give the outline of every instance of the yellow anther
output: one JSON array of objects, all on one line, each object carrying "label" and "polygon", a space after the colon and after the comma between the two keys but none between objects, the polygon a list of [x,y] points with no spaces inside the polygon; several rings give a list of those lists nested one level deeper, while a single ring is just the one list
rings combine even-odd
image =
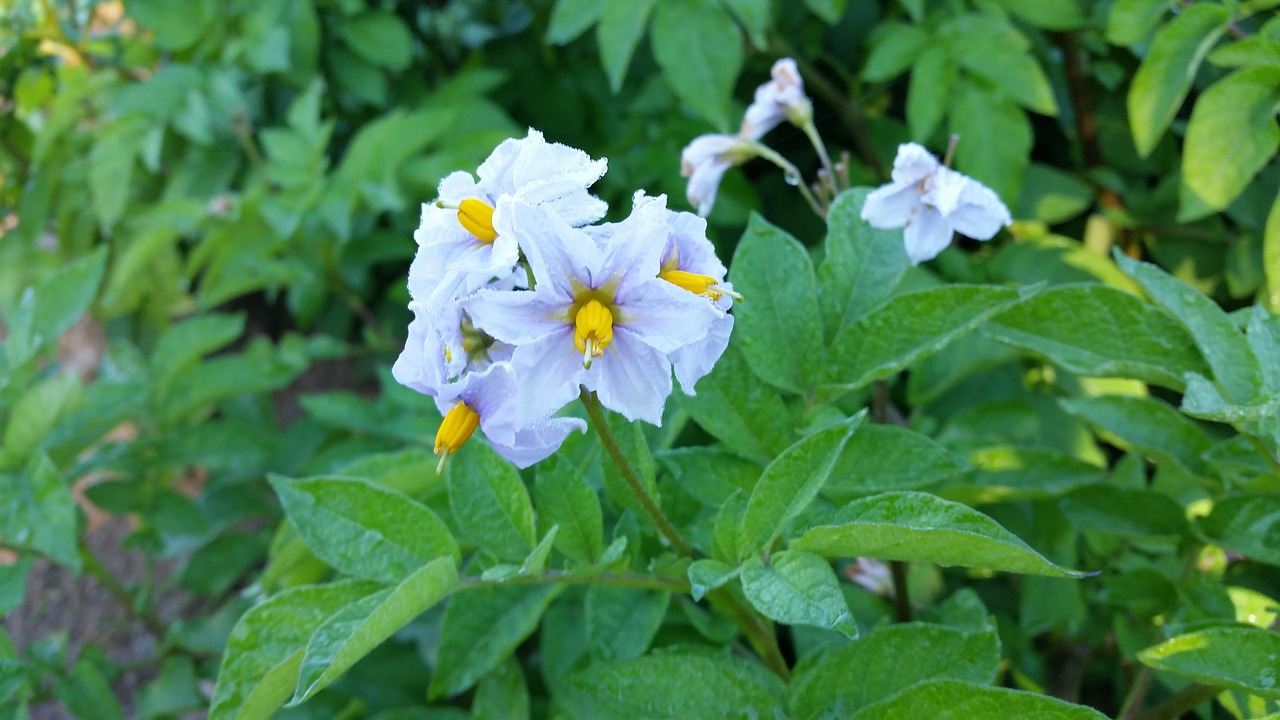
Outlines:
[{"label": "yellow anther", "polygon": [[707,296],[714,301],[719,301],[726,293],[738,301],[742,301],[742,296],[728,289],[710,276],[683,271],[676,269],[669,269],[660,273],[659,278],[667,281],[679,287],[695,294]]},{"label": "yellow anther", "polygon": [[457,214],[460,224],[470,233],[482,242],[489,243],[493,242],[497,235],[493,225],[494,208],[480,200],[473,198],[461,200]]},{"label": "yellow anther", "polygon": [[436,435],[434,453],[440,457],[438,471],[442,471],[446,457],[458,450],[471,436],[477,428],[480,419],[478,413],[464,402],[460,400],[444,417]]},{"label": "yellow anther", "polygon": [[575,319],[575,345],[583,354],[583,366],[589,369],[593,358],[601,357],[606,347],[610,344],[613,334],[613,316],[609,309],[597,300],[592,299],[578,310]]}]

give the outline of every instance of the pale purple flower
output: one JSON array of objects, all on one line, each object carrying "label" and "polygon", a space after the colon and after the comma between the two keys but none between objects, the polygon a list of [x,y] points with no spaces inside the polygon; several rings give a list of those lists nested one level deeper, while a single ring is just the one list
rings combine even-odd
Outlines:
[{"label": "pale purple flower", "polygon": [[755,143],[749,139],[734,135],[720,134],[706,134],[694,139],[681,153],[681,175],[689,178],[686,193],[688,202],[697,209],[699,215],[704,217],[709,214],[716,198],[718,187],[727,169],[757,155]]},{"label": "pale purple flower", "polygon": [[915,143],[907,143],[899,146],[891,176],[893,181],[869,193],[861,212],[861,218],[876,228],[904,228],[904,242],[910,262],[917,264],[937,256],[951,241],[953,233],[957,232],[977,240],[987,240],[1013,221],[1009,210],[991,189],[975,180],[944,166],[923,147]]},{"label": "pale purple flower", "polygon": [[670,354],[704,337],[723,312],[705,299],[658,278],[668,228],[665,203],[649,202],[637,206],[625,221],[593,234],[572,227],[549,210],[516,200],[504,200],[503,212],[496,216],[498,232],[517,236],[535,280],[532,291],[481,290],[461,304],[480,330],[513,347],[512,363],[518,377],[518,397],[524,423],[547,417],[579,395],[579,387],[596,392],[602,405],[629,418],[660,424],[664,402],[672,389]]},{"label": "pale purple flower", "polygon": [[866,557],[857,557],[856,563],[845,567],[845,574],[854,583],[875,594],[885,597],[893,597],[894,589],[890,569],[887,565],[878,560]]},{"label": "pale purple flower", "polygon": [[812,119],[812,105],[804,90],[803,81],[792,58],[783,58],[774,63],[771,71],[772,79],[756,89],[753,103],[746,110],[739,135],[756,141],[786,119],[799,127],[804,125]]}]

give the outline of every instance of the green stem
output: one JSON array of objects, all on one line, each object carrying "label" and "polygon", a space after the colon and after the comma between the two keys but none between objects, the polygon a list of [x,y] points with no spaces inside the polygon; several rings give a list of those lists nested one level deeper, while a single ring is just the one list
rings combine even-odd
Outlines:
[{"label": "green stem", "polygon": [[811,117],[804,125],[802,129],[814,148],[818,156],[833,196],[836,190],[836,176],[834,167],[824,142]]},{"label": "green stem", "polygon": [[88,546],[82,543],[79,548],[79,553],[86,572],[91,576],[131,615],[139,620],[151,634],[161,641],[165,639],[167,632],[166,625],[150,607],[138,608],[129,592],[100,561]]},{"label": "green stem", "polygon": [[907,623],[913,621],[913,613],[909,593],[909,587],[907,573],[907,564],[903,561],[893,560],[889,562],[894,589],[895,619],[901,623]]},{"label": "green stem", "polygon": [[684,593],[690,592],[690,586],[687,581],[680,578],[630,573],[615,573],[581,574],[553,570],[535,575],[521,575],[498,580],[486,580],[478,578],[463,578],[459,584],[459,590],[477,589],[487,587],[518,585],[559,584],[568,585],[602,585],[634,589]]},{"label": "green stem", "polygon": [[788,178],[788,182],[793,182],[814,212],[821,218],[826,219],[827,209],[817,199],[807,185],[799,170],[791,163],[774,150],[758,142],[753,142],[752,144],[758,157],[768,160],[780,168]]},{"label": "green stem", "polygon": [[622,452],[606,421],[603,410],[594,393],[589,393],[585,388],[581,391],[580,398],[604,447],[642,507],[658,527],[662,534],[681,555],[692,557],[694,553],[692,546],[686,541],[657,504],[644,486],[636,472]]},{"label": "green stem", "polygon": [[1144,665],[1134,680],[1132,685],[1117,716],[1117,720],[1135,720],[1137,716],[1154,675],[1153,668]]},{"label": "green stem", "polygon": [[722,587],[713,591],[706,596],[711,605],[729,617],[747,637],[748,641],[762,659],[768,669],[775,673],[785,682],[789,682],[791,676],[789,668],[777,642],[776,634],[770,624],[753,611],[743,606],[736,596],[727,588]]},{"label": "green stem", "polygon": [[1158,705],[1141,717],[1141,720],[1174,720],[1194,708],[1201,703],[1213,698],[1223,691],[1223,687],[1196,683],[1187,687]]}]

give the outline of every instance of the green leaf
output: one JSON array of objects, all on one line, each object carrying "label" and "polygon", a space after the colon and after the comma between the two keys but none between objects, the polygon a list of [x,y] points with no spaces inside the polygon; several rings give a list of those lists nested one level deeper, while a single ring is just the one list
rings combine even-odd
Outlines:
[{"label": "green leaf", "polygon": [[155,32],[155,43],[158,48],[173,51],[181,51],[197,43],[205,34],[205,29],[216,13],[214,5],[210,0],[198,0],[194,2],[177,4],[162,0],[132,0],[127,7],[127,13],[141,25]]},{"label": "green leaf", "polygon": [[791,544],[791,548],[811,551],[826,557],[845,557],[866,556],[880,559],[925,562],[946,566],[978,567],[996,571],[1063,577],[1082,577],[1089,574],[1057,566],[989,517],[970,508],[926,493],[905,491],[885,493],[853,502],[838,510],[822,524],[811,528]]},{"label": "green leaf", "polygon": [[808,9],[827,23],[833,25],[840,19],[844,12],[846,0],[803,0]]},{"label": "green leaf", "polygon": [[1169,0],[1116,0],[1109,11],[1105,38],[1112,44],[1122,46],[1130,46],[1143,41],[1170,8]]},{"label": "green leaf", "polygon": [[1024,112],[1012,102],[989,91],[963,82],[954,92],[950,121],[950,132],[960,136],[955,152],[955,168],[988,185],[1006,205],[1019,197],[1024,172],[1028,166],[1032,142],[1031,126]]},{"label": "green leaf", "polygon": [[940,45],[932,45],[919,54],[911,68],[906,104],[906,116],[912,137],[925,142],[931,137],[940,125],[947,108],[947,102],[956,78],[956,67],[950,54]]},{"label": "green leaf", "polygon": [[57,339],[89,310],[97,293],[103,277],[107,255],[107,247],[103,245],[77,259],[59,270],[41,283],[35,291],[35,301],[32,318],[33,332],[39,334],[33,345],[38,348]]},{"label": "green leaf", "polygon": [[702,446],[689,446],[663,452],[656,458],[671,474],[674,481],[687,493],[707,507],[718,508],[736,491],[749,491],[754,488],[763,468],[758,463],[712,447]]},{"label": "green leaf", "polygon": [[1280,67],[1256,67],[1241,70],[1214,83],[1197,98],[1187,128],[1182,166],[1183,192],[1196,196],[1197,202],[1216,210],[1223,210],[1235,200],[1255,177],[1272,159],[1280,145],[1280,131],[1275,118],[1280,98]]},{"label": "green leaf", "polygon": [[1226,389],[1228,399],[1238,403],[1247,403],[1252,400],[1260,384],[1260,367],[1244,336],[1221,308],[1209,298],[1152,264],[1134,260],[1117,252],[1115,258],[1120,267],[1140,284],[1152,300],[1165,308],[1187,328],[1213,372],[1214,378]]},{"label": "green leaf", "polygon": [[759,377],[783,389],[802,395],[816,386],[823,365],[823,332],[819,313],[814,270],[808,252],[796,239],[754,213],[737,247],[731,264],[733,285],[747,300],[735,308],[736,331],[743,354],[751,368]]},{"label": "green leaf", "polygon": [[334,613],[377,588],[369,582],[347,581],[325,585],[299,587],[284,591],[247,611],[236,623],[227,642],[209,712],[209,720],[250,720],[270,718],[294,691],[308,638]]},{"label": "green leaf", "polygon": [[910,266],[900,230],[875,229],[859,217],[870,188],[858,187],[841,193],[832,204],[827,217],[828,233],[825,240],[825,257],[818,269],[819,297],[828,341],[859,319],[890,295]]},{"label": "green leaf", "polygon": [[244,330],[245,318],[243,314],[229,315],[213,313],[199,315],[172,326],[158,340],[151,358],[151,371],[158,392],[162,393],[177,376],[196,366],[201,358],[239,338]]},{"label": "green leaf", "polygon": [[722,586],[740,574],[742,567],[736,567],[716,560],[700,559],[691,563],[687,572],[691,587],[691,595],[695,602],[699,601],[711,591]]},{"label": "green leaf", "polygon": [[11,458],[25,458],[38,449],[58,421],[84,400],[84,393],[78,374],[70,371],[47,378],[27,389],[18,399],[14,405],[4,429],[3,442],[3,453]]},{"label": "green leaf", "polygon": [[1101,396],[1097,397],[1060,399],[1059,403],[1065,410],[1116,436],[1123,445],[1131,445],[1158,459],[1172,461],[1192,472],[1201,473],[1207,471],[1200,456],[1211,448],[1212,443],[1199,427],[1165,403],[1156,399],[1125,396]]},{"label": "green leaf", "polygon": [[789,690],[789,703],[793,718],[844,718],[858,710],[923,681],[945,679],[987,684],[994,681],[1000,664],[1000,641],[994,630],[970,632],[950,627],[920,623],[909,623],[880,627],[857,642],[841,646],[798,668]]},{"label": "green leaf", "polygon": [[537,543],[532,505],[526,488],[516,468],[486,444],[476,443],[451,457],[446,469],[449,503],[453,518],[465,535],[500,560],[520,561],[527,557]]},{"label": "green leaf", "polygon": [[1145,303],[1126,292],[1102,285],[1069,285],[1051,288],[994,318],[983,330],[986,334],[1006,343],[1034,352],[1075,373],[1088,376],[1133,378],[1176,390],[1184,389],[1184,374],[1207,369],[1192,339],[1180,325],[1166,313]]},{"label": "green leaf", "polygon": [[[1023,107],[1044,115],[1056,115],[1058,111],[1052,88],[1047,77],[1030,50],[1031,44],[1024,35],[1006,21],[992,15],[970,13],[957,16],[941,28],[941,41],[952,48],[981,48],[981,52],[969,51],[954,52],[954,56],[959,65],[974,75],[987,81],[997,92]],[[1059,6],[1066,4],[1064,0],[1053,4]],[[974,138],[962,137],[962,143]]]},{"label": "green leaf", "polygon": [[851,716],[850,720],[895,720],[901,718],[929,718],[933,720],[1002,720],[1006,718],[1034,718],[1038,720],[1105,720],[1105,716],[1093,709],[1041,694],[980,685],[952,680],[939,680],[918,684],[890,698],[872,705]]},{"label": "green leaf", "polygon": [[862,76],[866,81],[877,82],[891,80],[906,71],[917,57],[931,43],[927,33],[917,25],[898,22],[886,22],[878,25],[873,29],[869,39],[870,49],[862,69]]},{"label": "green leaf", "polygon": [[1180,539],[1190,534],[1184,509],[1170,497],[1151,490],[1115,487],[1110,485],[1099,485],[1079,489],[1063,497],[1058,505],[1074,527],[1132,537]]},{"label": "green leaf", "polygon": [[[762,459],[775,457],[789,446],[794,435],[791,414],[777,390],[762,381],[753,373],[740,349],[740,340],[734,339],[709,374],[698,382],[696,395],[683,397],[680,402],[696,423],[727,447],[748,457]],[[734,338],[742,338],[742,333],[735,333]]]},{"label": "green leaf", "polygon": [[749,497],[745,492],[735,491],[721,506],[717,514],[714,527],[715,545],[717,552],[712,554],[718,559],[727,560],[737,563],[751,553],[753,548],[749,547],[744,535],[743,522]]},{"label": "green leaf", "polygon": [[1264,229],[1263,252],[1263,267],[1266,280],[1266,292],[1265,303],[1270,312],[1280,312],[1280,195],[1277,195],[1268,214]]},{"label": "green leaf", "polygon": [[1103,482],[1106,478],[1106,469],[1071,456],[1040,448],[1021,448],[999,446],[983,448],[972,452],[969,458],[976,468],[960,482],[948,486],[938,493],[949,499],[972,505],[977,504],[1059,496],[1073,488]]},{"label": "green leaf", "polygon": [[603,538],[602,511],[598,497],[573,464],[559,455],[554,455],[538,466],[534,493],[540,521],[548,526],[559,526],[553,547],[568,558],[586,563],[593,563],[604,549]]},{"label": "green leaf", "polygon": [[545,39],[549,43],[556,45],[565,45],[575,39],[601,19],[607,4],[596,0],[557,0],[552,12]]},{"label": "green leaf", "polygon": [[856,432],[845,447],[834,467],[831,478],[824,487],[823,494],[839,501],[846,501],[855,497],[882,491],[923,488],[952,479],[967,469],[967,463],[944,446],[921,434],[900,426],[887,424],[866,424]]},{"label": "green leaf", "polygon": [[610,720],[650,720],[656,718],[727,718],[750,717],[769,718],[781,716],[783,689],[781,681],[758,665],[729,655],[672,651],[619,662],[595,664],[565,677],[561,687],[563,706],[569,717],[582,719],[599,717],[601,708],[607,708]]},{"label": "green leaf", "polygon": [[382,589],[353,602],[332,614],[312,634],[306,645],[291,705],[302,702],[336,680],[359,660],[419,615],[449,595],[457,585],[456,561],[450,557],[440,557],[428,563],[395,586]]},{"label": "green leaf", "polygon": [[375,65],[396,71],[404,71],[413,60],[413,37],[403,20],[395,13],[384,11],[370,11],[336,24],[339,36],[357,54]]},{"label": "green leaf", "polygon": [[963,334],[975,328],[993,316],[1033,296],[1037,290],[957,284],[909,293],[892,298],[837,334],[831,347],[827,381],[838,388],[849,390],[865,386],[874,380],[888,378],[917,361],[933,354]]},{"label": "green leaf", "polygon": [[1269,312],[1259,303],[1251,309],[1246,330],[1246,339],[1259,362],[1264,388],[1272,393],[1280,393],[1280,317]]},{"label": "green leaf", "polygon": [[[655,502],[660,502],[660,496],[656,481],[656,465],[642,426],[637,422],[631,422],[619,414],[606,411],[605,417],[623,455],[638,475],[641,483]],[[605,488],[609,497],[620,506],[646,518],[647,514],[636,495],[630,488],[617,465],[611,461],[602,462]]]},{"label": "green leaf", "polygon": [[1280,699],[1280,672],[1276,660],[1280,655],[1280,634],[1252,626],[1221,626],[1179,635],[1139,653],[1137,658],[1146,665],[1211,685],[1222,685],[1269,699]]},{"label": "green leaf", "polygon": [[1220,67],[1280,67],[1280,38],[1266,36],[1261,34],[1235,39],[1229,43],[1216,48],[1206,57],[1209,62]]},{"label": "green leaf", "polygon": [[767,32],[773,20],[773,0],[725,0],[727,5],[746,30],[753,45],[758,49],[763,50],[768,47],[768,41]]},{"label": "green leaf", "polygon": [[23,474],[0,473],[0,537],[7,544],[35,551],[78,572],[81,568],[81,559],[77,548],[78,518],[77,508],[69,488],[56,467],[44,452],[32,455]]},{"label": "green leaf", "polygon": [[545,609],[561,588],[554,586],[484,586],[455,596],[446,608],[442,624],[436,671],[431,680],[428,696],[435,698],[457,695],[467,689],[509,657],[516,647],[534,632]]},{"label": "green leaf", "polygon": [[1208,541],[1257,561],[1280,566],[1280,495],[1268,494],[1244,494],[1224,498],[1216,502],[1210,514],[1196,520],[1195,527],[1198,533]]},{"label": "green leaf", "polygon": [[1182,401],[1181,409],[1183,413],[1198,418],[1231,424],[1268,419],[1274,417],[1280,402],[1280,397],[1273,395],[1257,403],[1245,405],[1233,403],[1224,398],[1218,388],[1201,374],[1188,372],[1186,377],[1187,385]]},{"label": "green leaf", "polygon": [[101,227],[106,230],[113,228],[122,217],[129,199],[133,169],[149,127],[150,119],[139,115],[128,115],[108,124],[98,137],[89,154],[89,188],[92,206]]},{"label": "green leaf", "polygon": [[767,565],[757,556],[749,557],[742,567],[741,576],[745,596],[757,610],[774,621],[794,625],[809,625],[838,632],[851,639],[858,638],[858,627],[851,615],[838,581],[829,561],[809,553],[798,551],[782,551],[773,555]]},{"label": "green leaf", "polygon": [[798,442],[783,453],[765,469],[750,496],[742,520],[742,533],[749,549],[765,549],[784,532],[788,523],[800,514],[812,501],[831,475],[832,469],[850,438],[862,423],[865,412],[844,423],[817,433]]},{"label": "green leaf", "polygon": [[1071,30],[1080,28],[1086,24],[1086,17],[1080,6],[1080,0],[1060,0],[1050,3],[1026,3],[1019,0],[999,0],[1000,4],[1010,12],[1035,26],[1049,30]]},{"label": "green leaf", "polygon": [[293,480],[274,475],[270,480],[287,515],[317,556],[333,567],[352,576],[388,583],[398,583],[430,561],[445,556],[460,560],[459,550],[447,527],[430,509],[403,495],[365,480],[322,477]]},{"label": "green leaf", "polygon": [[1073,175],[1048,165],[1033,162],[1028,167],[1023,179],[1022,191],[1013,216],[1018,218],[1033,219],[1050,224],[1060,223],[1077,216],[1093,206],[1095,194],[1093,188]]},{"label": "green leaf", "polygon": [[1135,144],[1139,154],[1145,158],[1153,151],[1182,104],[1202,60],[1226,29],[1230,20],[1230,11],[1219,4],[1197,4],[1183,9],[1174,19],[1158,30],[1134,78],[1128,94],[1128,113]]},{"label": "green leaf", "polygon": [[597,31],[597,41],[602,63],[610,82],[610,86],[615,95],[621,88],[631,59],[640,39],[643,35],[656,0],[613,0],[603,4]]},{"label": "green leaf", "polygon": [[503,663],[480,680],[471,707],[471,720],[527,720],[530,716],[530,699],[527,684],[519,663],[513,659]]},{"label": "green leaf", "polygon": [[737,25],[716,0],[664,0],[656,9],[650,36],[653,54],[671,88],[682,101],[720,130],[728,130],[731,124],[730,111],[730,97],[743,61],[742,36]]},{"label": "green leaf", "polygon": [[662,624],[670,601],[670,593],[597,585],[592,585],[586,592],[584,619],[586,624],[591,654],[598,661],[624,660],[640,656],[646,651]]}]

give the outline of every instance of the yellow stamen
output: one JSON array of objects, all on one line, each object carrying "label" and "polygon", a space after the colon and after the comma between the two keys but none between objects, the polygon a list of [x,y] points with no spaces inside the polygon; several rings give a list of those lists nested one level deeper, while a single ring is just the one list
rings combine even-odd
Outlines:
[{"label": "yellow stamen", "polygon": [[436,435],[434,453],[441,458],[437,469],[442,472],[445,460],[449,455],[455,452],[467,441],[477,428],[480,419],[478,413],[464,402],[460,400],[445,416]]},{"label": "yellow stamen", "polygon": [[575,319],[575,345],[583,354],[583,368],[590,368],[592,359],[602,356],[605,349],[610,343],[612,339],[613,316],[609,309],[597,300],[593,299],[578,310]]},{"label": "yellow stamen", "polygon": [[457,214],[460,224],[470,233],[482,242],[489,243],[493,242],[497,235],[493,225],[494,208],[480,200],[473,198],[461,200]]},{"label": "yellow stamen", "polygon": [[675,269],[670,269],[661,272],[658,277],[697,295],[706,296],[716,302],[726,294],[741,302],[742,298],[739,294],[727,289],[711,276],[693,273]]}]

